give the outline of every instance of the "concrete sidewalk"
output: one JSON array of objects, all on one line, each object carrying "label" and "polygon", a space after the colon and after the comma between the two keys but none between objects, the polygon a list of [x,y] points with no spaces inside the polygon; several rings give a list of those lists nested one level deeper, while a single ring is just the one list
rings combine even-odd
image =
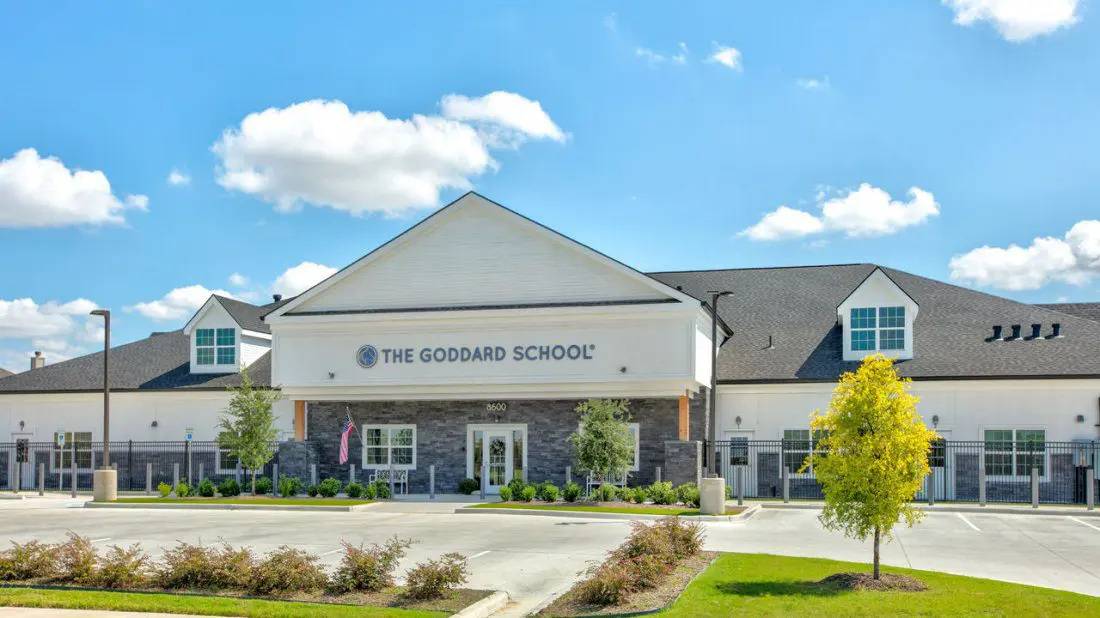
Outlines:
[{"label": "concrete sidewalk", "polygon": [[[1028,505],[1004,504],[990,504],[984,507],[974,503],[935,503],[934,505],[920,504],[915,505],[926,512],[1021,515],[1069,516],[1086,517],[1100,517],[1100,510],[1089,510],[1081,505],[1041,505],[1037,508]],[[753,504],[758,504],[765,509],[807,510],[821,510],[825,504],[820,501],[793,501],[789,503],[762,501],[746,502],[746,505]]]}]

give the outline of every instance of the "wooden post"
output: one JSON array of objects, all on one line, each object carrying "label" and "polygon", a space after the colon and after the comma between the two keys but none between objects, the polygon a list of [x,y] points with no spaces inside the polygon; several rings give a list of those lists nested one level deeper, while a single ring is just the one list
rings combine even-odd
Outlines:
[{"label": "wooden post", "polygon": [[306,432],[306,422],[305,401],[294,400],[294,417],[293,421],[294,437],[294,441],[301,441],[305,440]]},{"label": "wooden post", "polygon": [[690,398],[686,390],[684,395],[679,396],[678,407],[679,412],[678,435],[679,440],[686,441],[690,439]]}]

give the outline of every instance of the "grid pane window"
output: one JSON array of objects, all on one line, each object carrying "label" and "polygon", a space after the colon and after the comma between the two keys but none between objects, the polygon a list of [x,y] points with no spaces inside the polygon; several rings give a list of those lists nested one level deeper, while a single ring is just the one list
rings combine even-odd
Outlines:
[{"label": "grid pane window", "polygon": [[[55,450],[54,455],[54,467],[58,469],[67,470],[71,468],[73,451],[75,446],[77,469],[87,469],[91,468],[92,451],[91,446],[92,432],[55,432],[54,437]],[[60,437],[63,433],[64,437],[64,446],[60,448]]]},{"label": "grid pane window", "polygon": [[784,430],[783,437],[783,464],[792,474],[798,472],[806,461],[810,454],[811,447],[810,434],[810,430]]},{"label": "grid pane window", "polygon": [[985,430],[985,466],[987,475],[1030,477],[1032,467],[1038,468],[1040,476],[1046,474],[1045,430],[1012,430]]},{"label": "grid pane window", "polygon": [[879,307],[879,328],[904,328],[905,324],[905,307]]},{"label": "grid pane window", "polygon": [[928,464],[930,468],[945,468],[946,443],[944,439],[937,439],[932,441],[928,457]]},{"label": "grid pane window", "polygon": [[200,347],[196,349],[196,362],[200,365],[213,365],[215,361],[215,348],[211,347],[205,348]]},{"label": "grid pane window", "polygon": [[853,351],[872,351],[876,349],[876,331],[872,330],[853,330],[851,334],[851,346]]},{"label": "grid pane window", "polygon": [[1045,475],[1045,430],[1016,430],[1016,475],[1021,476],[1030,476],[1032,467],[1036,467],[1040,476]]},{"label": "grid pane window", "polygon": [[215,341],[215,329],[197,329],[196,334],[196,345],[201,346],[213,346]]},{"label": "grid pane window", "polygon": [[219,328],[216,335],[217,345],[219,346],[235,346],[235,329],[231,328]]},{"label": "grid pane window", "polygon": [[851,329],[857,329],[876,328],[876,310],[873,308],[855,308],[851,309]]},{"label": "grid pane window", "polygon": [[363,427],[364,451],[364,467],[388,467],[392,463],[395,467],[410,468],[415,468],[415,426],[378,425]]},{"label": "grid pane window", "polygon": [[199,365],[213,365],[215,362],[215,329],[196,329],[196,363]]},{"label": "grid pane window", "polygon": [[217,364],[221,365],[224,364],[235,364],[235,347],[217,347]]},{"label": "grid pane window", "polygon": [[904,349],[905,332],[904,329],[884,329],[880,331],[880,349],[885,350],[900,350]]}]

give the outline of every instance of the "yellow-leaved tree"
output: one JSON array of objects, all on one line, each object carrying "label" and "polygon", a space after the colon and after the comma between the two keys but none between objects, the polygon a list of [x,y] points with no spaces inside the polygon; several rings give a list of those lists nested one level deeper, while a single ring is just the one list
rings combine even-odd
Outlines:
[{"label": "yellow-leaved tree", "polygon": [[924,515],[912,502],[929,472],[928,453],[932,442],[939,435],[926,427],[917,411],[918,398],[910,393],[911,380],[899,378],[892,360],[881,355],[866,357],[857,371],[843,374],[833,396],[827,414],[816,410],[810,422],[815,433],[822,436],[814,456],[813,470],[823,489],[825,504],[820,520],[827,529],[841,531],[848,537],[863,540],[874,537],[874,579],[880,579],[880,543],[883,538],[892,539],[892,527],[902,519],[910,528]]}]

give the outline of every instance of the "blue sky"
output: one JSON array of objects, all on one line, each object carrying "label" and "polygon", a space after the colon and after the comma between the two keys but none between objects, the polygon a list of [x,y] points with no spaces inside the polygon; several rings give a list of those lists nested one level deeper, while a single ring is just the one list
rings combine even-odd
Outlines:
[{"label": "blue sky", "polygon": [[376,247],[470,188],[644,271],[871,261],[1029,301],[1099,300],[1100,250],[1097,191],[1100,186],[1100,17],[1079,0],[851,0],[712,3],[600,2],[516,3],[287,3],[5,3],[0,10],[0,57],[5,58],[0,124],[0,366],[23,371],[31,349],[42,348],[52,362],[98,348],[101,334],[83,315],[92,305],[112,308],[119,342],[181,326],[209,290],[222,290],[249,300],[294,291]]}]

